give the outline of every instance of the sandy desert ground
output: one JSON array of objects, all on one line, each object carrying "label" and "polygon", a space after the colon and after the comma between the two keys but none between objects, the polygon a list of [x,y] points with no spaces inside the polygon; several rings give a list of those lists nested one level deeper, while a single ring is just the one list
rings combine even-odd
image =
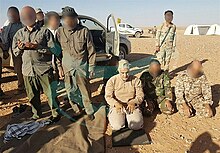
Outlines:
[{"label": "sandy desert ground", "polygon": [[[189,119],[183,118],[177,113],[170,116],[155,113],[152,117],[145,118],[145,130],[149,135],[153,143],[149,145],[113,148],[111,146],[109,136],[106,136],[106,152],[109,153],[175,153],[177,152],[182,153],[186,152],[199,153],[220,153],[220,109],[219,105],[220,97],[220,59],[219,61],[220,53],[220,36],[183,36],[184,28],[179,28],[177,31],[177,46],[175,55],[172,60],[171,67],[172,74],[177,74],[184,70],[188,64],[194,59],[198,59],[202,61],[204,66],[204,70],[211,85],[212,85],[213,99],[214,102],[213,109],[216,115],[212,118],[208,119],[204,118],[194,117]],[[3,77],[5,77],[6,83],[2,84],[3,89],[9,97],[4,103],[0,104],[0,128],[9,122],[12,116],[12,108],[20,103],[29,103],[25,95],[18,95],[16,96],[12,93],[15,91],[17,82],[13,74],[4,69]],[[146,65],[142,62],[135,62],[148,57],[153,54],[155,49],[154,44],[155,40],[147,32],[147,28],[144,28],[145,32],[144,36],[141,38],[130,38],[132,45],[132,53],[126,58],[133,63],[138,64],[134,66],[134,71],[138,76]],[[172,80],[172,86],[175,87],[175,76]],[[8,78],[15,80],[8,83]],[[99,92],[97,91],[92,94],[95,95]],[[45,102],[45,96],[42,97]],[[96,98],[97,101],[101,100]]]}]

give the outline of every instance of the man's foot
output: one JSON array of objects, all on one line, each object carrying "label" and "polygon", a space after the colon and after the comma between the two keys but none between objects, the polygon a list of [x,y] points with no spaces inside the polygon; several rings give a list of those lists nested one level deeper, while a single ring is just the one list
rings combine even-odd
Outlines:
[{"label": "man's foot", "polygon": [[52,117],[54,116],[49,117],[49,119],[51,122],[51,124],[54,123],[58,122],[60,120],[61,116],[59,115],[56,116],[58,117]]},{"label": "man's foot", "polygon": [[87,115],[87,120],[90,120],[91,121],[95,119],[95,117],[92,113],[91,115]]},{"label": "man's foot", "polygon": [[75,122],[76,121],[83,117],[85,115],[85,111],[81,111],[77,113],[74,113],[71,119],[71,121]]}]

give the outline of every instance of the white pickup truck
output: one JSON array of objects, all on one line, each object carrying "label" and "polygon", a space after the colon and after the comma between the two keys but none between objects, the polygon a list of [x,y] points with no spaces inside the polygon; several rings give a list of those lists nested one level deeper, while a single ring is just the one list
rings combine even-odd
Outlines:
[{"label": "white pickup truck", "polygon": [[143,30],[139,28],[134,27],[127,23],[119,23],[118,26],[118,30],[120,34],[128,35],[129,36],[133,36],[137,38],[140,38],[143,33]]}]

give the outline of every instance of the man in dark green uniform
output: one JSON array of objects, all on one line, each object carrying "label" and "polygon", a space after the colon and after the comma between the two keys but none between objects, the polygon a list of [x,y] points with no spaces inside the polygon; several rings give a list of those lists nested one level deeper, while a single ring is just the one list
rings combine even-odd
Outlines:
[{"label": "man in dark green uniform", "polygon": [[52,122],[57,122],[60,118],[57,112],[56,92],[54,86],[56,86],[56,82],[55,82],[53,77],[52,60],[52,53],[55,53],[55,47],[52,34],[47,28],[41,27],[35,23],[36,15],[35,10],[31,7],[27,6],[22,9],[21,14],[21,18],[25,27],[19,30],[15,35],[13,41],[12,50],[13,48],[13,53],[17,56],[21,55],[23,63],[22,64],[22,72],[24,77],[24,81],[27,94],[29,100],[32,105],[32,110],[33,114],[32,119],[36,120],[42,116],[41,107],[40,94],[41,88],[43,91],[47,96],[49,105],[52,112],[52,116],[50,118]]},{"label": "man in dark green uniform", "polygon": [[154,59],[150,62],[149,70],[143,73],[140,78],[142,82],[143,89],[145,96],[144,112],[148,115],[151,115],[153,111],[156,107],[159,107],[160,111],[165,114],[169,114],[169,115],[173,113],[173,108],[171,103],[172,101],[172,96],[170,79],[168,74],[162,70],[161,71],[161,66],[158,60]]},{"label": "man in dark green uniform", "polygon": [[[9,7],[7,12],[9,21],[10,22],[8,26],[3,27],[2,34],[3,49],[4,53],[7,53],[7,56],[5,57],[9,56],[9,51],[11,51],[13,38],[16,32],[23,27],[23,25],[20,21],[19,10],[15,7]],[[17,94],[17,95],[22,93],[25,91],[24,88],[24,82],[22,72],[22,60],[21,56],[17,56],[17,57],[12,54],[13,63],[14,69],[17,74],[18,82],[18,90],[14,93]]]},{"label": "man in dark green uniform", "polygon": [[[82,115],[82,107],[84,107],[87,115],[90,120],[94,120],[94,114],[93,116],[94,111],[91,102],[91,95],[89,85],[89,78],[93,77],[94,73],[95,62],[96,54],[91,34],[89,30],[85,27],[79,24],[78,23],[78,16],[74,9],[70,7],[64,7],[62,13],[62,17],[64,26],[59,28],[57,32],[57,37],[62,49],[62,63],[58,63],[59,74],[61,78],[65,75],[65,86],[71,106],[72,106],[74,113],[73,117],[77,117]],[[78,88],[80,92],[82,97],[81,99],[78,93]],[[82,98],[82,104],[80,102]]]}]

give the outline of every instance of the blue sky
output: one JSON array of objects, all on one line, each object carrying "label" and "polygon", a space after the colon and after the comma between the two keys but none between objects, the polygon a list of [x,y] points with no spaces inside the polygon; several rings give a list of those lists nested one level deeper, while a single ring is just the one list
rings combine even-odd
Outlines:
[{"label": "blue sky", "polygon": [[186,26],[190,24],[212,24],[216,23],[220,24],[220,0],[0,0],[0,27],[2,26],[7,17],[6,14],[8,6],[16,6],[20,9],[24,6],[29,5],[35,8],[41,7],[45,12],[50,10],[61,11],[61,7],[68,6],[74,7],[78,14],[88,15],[94,17],[99,20],[104,24],[106,23],[106,18],[111,12],[117,17],[122,19],[122,22],[127,22],[135,26],[141,26],[139,27],[157,25],[163,22],[163,12],[168,9],[174,10],[174,23],[178,26]]}]

